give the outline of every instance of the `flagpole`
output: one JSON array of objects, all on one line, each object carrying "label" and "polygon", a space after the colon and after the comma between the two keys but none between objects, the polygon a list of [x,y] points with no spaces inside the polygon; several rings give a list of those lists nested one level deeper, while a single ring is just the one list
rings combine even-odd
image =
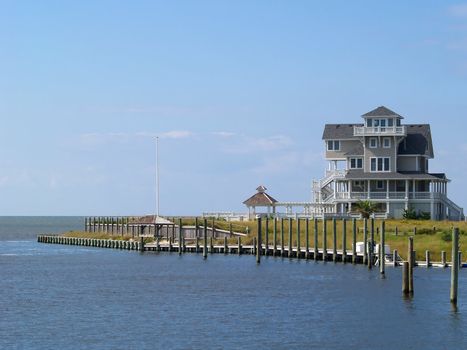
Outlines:
[{"label": "flagpole", "polygon": [[157,135],[156,140],[156,204],[156,208],[155,215],[156,213],[155,222],[157,218],[158,216],[159,218],[160,202],[160,198],[159,200],[160,193],[159,174],[159,138]]}]

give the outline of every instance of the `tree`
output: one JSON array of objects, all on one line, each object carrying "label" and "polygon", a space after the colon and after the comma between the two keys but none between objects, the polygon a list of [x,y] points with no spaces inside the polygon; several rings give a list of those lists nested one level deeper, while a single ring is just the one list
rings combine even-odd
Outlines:
[{"label": "tree", "polygon": [[377,207],[378,206],[374,203],[370,201],[366,200],[367,201],[360,201],[355,204],[355,210],[362,215],[362,218],[367,219],[369,219],[371,215],[372,214],[376,211]]}]

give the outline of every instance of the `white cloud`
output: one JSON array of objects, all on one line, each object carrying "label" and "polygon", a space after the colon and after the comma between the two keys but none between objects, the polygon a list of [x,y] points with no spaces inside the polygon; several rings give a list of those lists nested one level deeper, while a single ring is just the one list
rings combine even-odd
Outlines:
[{"label": "white cloud", "polygon": [[456,17],[466,17],[467,19],[467,4],[457,4],[459,5],[454,5],[449,7],[448,10],[449,14]]},{"label": "white cloud", "polygon": [[191,131],[183,130],[172,130],[174,131],[170,131],[159,134],[159,137],[163,138],[174,139],[182,139],[191,137],[194,135]]},{"label": "white cloud", "polygon": [[222,131],[211,132],[212,135],[221,137],[226,138],[232,137],[236,135],[236,134],[232,132]]}]

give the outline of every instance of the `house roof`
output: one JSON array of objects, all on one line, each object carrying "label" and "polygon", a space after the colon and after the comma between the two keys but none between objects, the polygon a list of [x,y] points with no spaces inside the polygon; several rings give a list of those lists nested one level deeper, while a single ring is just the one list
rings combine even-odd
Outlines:
[{"label": "house roof", "polygon": [[326,124],[324,130],[322,140],[341,139],[351,139],[353,138],[358,139],[354,135],[354,126],[361,127],[364,125],[362,124]]},{"label": "house roof", "polygon": [[378,117],[395,116],[401,119],[403,119],[403,117],[391,110],[384,106],[381,106],[361,116],[364,117]]},{"label": "house roof", "polygon": [[252,196],[248,199],[243,202],[246,206],[251,207],[271,206],[278,202],[278,201],[269,195],[265,192],[266,188],[264,186],[260,186],[257,190],[259,191],[256,194]]},{"label": "house roof", "polygon": [[345,154],[345,155],[350,156],[362,156],[364,155],[364,151],[363,144],[361,143],[359,143],[355,148]]},{"label": "house roof", "polygon": [[425,155],[430,157],[434,157],[433,147],[432,142],[430,125],[426,124],[418,124],[414,125],[405,125],[407,129],[407,136],[399,145],[398,154],[405,155],[411,154],[420,155]]},{"label": "house roof", "polygon": [[402,172],[374,173],[368,172],[366,173],[361,170],[349,170],[345,178],[349,180],[447,180],[446,174],[441,174],[439,173],[433,174],[418,172]]}]

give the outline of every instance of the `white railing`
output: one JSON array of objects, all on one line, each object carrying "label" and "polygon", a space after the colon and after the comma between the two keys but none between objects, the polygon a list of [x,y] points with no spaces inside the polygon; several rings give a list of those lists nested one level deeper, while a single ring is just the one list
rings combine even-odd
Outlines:
[{"label": "white railing", "polygon": [[326,176],[325,180],[328,178],[344,178],[347,174],[347,170],[326,170],[326,172],[325,176]]},{"label": "white railing", "polygon": [[[368,192],[337,192],[335,198],[335,199],[340,200],[346,200],[351,199],[351,200],[380,199],[382,200],[387,199],[406,199],[406,192],[370,192],[368,195]],[[418,199],[423,200],[438,199],[445,198],[445,195],[440,193],[424,192],[410,192],[408,195],[408,199]]]},{"label": "white railing", "polygon": [[371,135],[377,136],[381,135],[396,136],[406,136],[407,132],[406,127],[404,126],[381,127],[361,127],[355,126],[354,129],[354,136],[373,136]]}]

